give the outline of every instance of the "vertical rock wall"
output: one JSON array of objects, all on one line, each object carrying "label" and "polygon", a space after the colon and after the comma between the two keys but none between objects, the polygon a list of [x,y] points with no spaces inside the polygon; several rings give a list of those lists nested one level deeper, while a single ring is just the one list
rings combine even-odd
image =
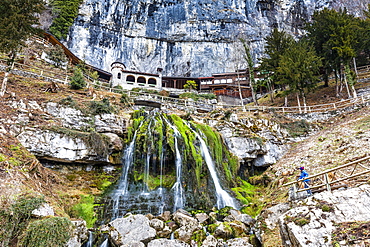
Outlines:
[{"label": "vertical rock wall", "polygon": [[302,35],[302,19],[309,19],[313,11],[328,7],[346,7],[357,14],[366,7],[369,0],[344,1],[326,0],[226,0],[219,1],[209,0],[124,0],[85,0],[79,10],[79,14],[70,30],[68,41],[69,48],[77,55],[88,63],[108,71],[112,62],[119,60],[126,64],[128,69],[152,73],[156,73],[156,69],[160,67],[164,69],[164,75],[170,76],[209,76],[213,73],[217,73],[235,70],[234,54],[241,51],[240,45],[232,44],[240,35],[250,41],[255,60],[263,54],[264,39],[274,27],[285,30],[297,36]]}]

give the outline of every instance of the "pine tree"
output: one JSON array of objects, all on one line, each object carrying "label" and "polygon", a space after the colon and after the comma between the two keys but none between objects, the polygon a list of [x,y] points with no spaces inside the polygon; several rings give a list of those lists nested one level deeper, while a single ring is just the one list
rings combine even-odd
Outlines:
[{"label": "pine tree", "polygon": [[5,74],[0,92],[0,97],[3,96],[6,90],[7,77],[18,51],[29,37],[31,35],[38,31],[37,26],[39,22],[37,15],[43,11],[44,7],[43,0],[1,0],[0,9],[0,52],[10,53],[10,66]]}]

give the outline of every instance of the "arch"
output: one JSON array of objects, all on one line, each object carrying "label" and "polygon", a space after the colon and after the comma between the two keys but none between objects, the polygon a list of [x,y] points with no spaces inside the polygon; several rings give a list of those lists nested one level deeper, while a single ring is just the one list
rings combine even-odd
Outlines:
[{"label": "arch", "polygon": [[121,73],[118,73],[117,76],[118,79],[121,79]]},{"label": "arch", "polygon": [[133,82],[134,84],[135,80],[135,77],[131,75],[129,75],[126,77],[126,81],[129,82]]},{"label": "arch", "polygon": [[137,78],[137,83],[147,84],[146,83],[146,78],[141,76]]},{"label": "arch", "polygon": [[155,80],[157,79],[151,78],[148,80],[148,84],[151,85],[156,85],[157,81]]}]

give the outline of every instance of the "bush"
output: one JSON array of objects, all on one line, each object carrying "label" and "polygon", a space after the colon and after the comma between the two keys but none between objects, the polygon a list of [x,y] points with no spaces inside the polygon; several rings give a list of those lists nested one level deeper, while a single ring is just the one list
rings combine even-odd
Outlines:
[{"label": "bush", "polygon": [[98,115],[105,114],[109,114],[114,112],[114,107],[110,105],[109,99],[105,98],[101,101],[94,101],[90,102],[90,106],[89,107],[92,115]]},{"label": "bush", "polygon": [[3,208],[2,200],[0,206],[0,225],[1,223],[0,232],[0,246],[9,246],[11,240],[17,238],[23,231],[26,227],[31,217],[31,212],[39,207],[43,202],[44,204],[44,199],[40,197],[35,197],[27,195],[19,197],[9,208]]},{"label": "bush", "polygon": [[72,222],[68,219],[64,217],[53,217],[40,220],[38,220],[30,223],[21,241],[20,246],[35,247],[41,247],[39,246],[48,247],[64,247],[70,238],[73,230],[73,226]]},{"label": "bush", "polygon": [[72,89],[77,89],[75,90],[81,89],[85,87],[86,87],[86,83],[81,69],[77,68],[74,70],[74,74],[71,78],[70,87]]}]

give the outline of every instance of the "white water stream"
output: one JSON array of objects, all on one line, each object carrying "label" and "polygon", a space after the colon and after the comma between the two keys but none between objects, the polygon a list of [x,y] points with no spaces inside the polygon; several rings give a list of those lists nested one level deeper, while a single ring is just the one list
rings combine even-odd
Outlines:
[{"label": "white water stream", "polygon": [[198,133],[194,131],[195,134],[199,140],[201,144],[201,152],[204,159],[206,163],[210,173],[215,186],[217,198],[217,208],[222,208],[226,206],[230,206],[231,207],[236,208],[236,206],[232,197],[224,190],[223,190],[221,186],[216,172],[215,165],[212,158],[208,148],[205,142],[202,138]]}]

